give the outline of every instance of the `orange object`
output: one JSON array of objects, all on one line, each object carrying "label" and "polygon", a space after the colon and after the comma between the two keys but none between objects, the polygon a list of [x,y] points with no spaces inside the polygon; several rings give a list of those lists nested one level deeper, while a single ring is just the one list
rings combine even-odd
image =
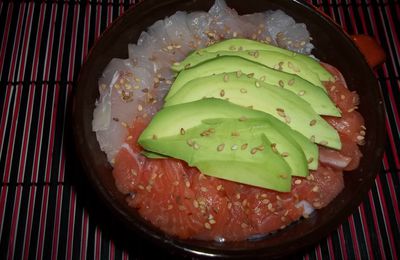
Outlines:
[{"label": "orange object", "polygon": [[373,68],[379,65],[385,61],[386,57],[385,53],[383,49],[373,37],[367,35],[363,35],[361,34],[359,35],[351,35],[351,37],[355,43],[366,59],[368,64]]}]

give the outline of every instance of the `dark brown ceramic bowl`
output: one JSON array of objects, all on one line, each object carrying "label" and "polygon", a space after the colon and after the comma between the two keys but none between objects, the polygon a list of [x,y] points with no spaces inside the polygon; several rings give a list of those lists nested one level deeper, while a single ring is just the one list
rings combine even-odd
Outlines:
[{"label": "dark brown ceramic bowl", "polygon": [[125,13],[112,24],[92,49],[81,71],[75,91],[73,107],[73,126],[76,150],[89,179],[101,199],[129,228],[128,232],[145,234],[157,245],[189,254],[208,256],[237,257],[266,256],[272,257],[285,255],[317,242],[333,230],[353,212],[371,187],[377,173],[383,150],[384,128],[383,105],[377,83],[372,71],[360,52],[349,37],[336,25],[312,7],[304,3],[288,0],[271,0],[267,1],[249,0],[244,1],[238,0],[228,1],[228,5],[234,8],[240,13],[251,13],[271,9],[282,9],[297,21],[305,23],[312,36],[315,47],[313,54],[322,60],[335,66],[343,73],[350,89],[358,92],[361,99],[360,111],[364,116],[367,129],[366,144],[361,147],[363,155],[360,166],[356,171],[345,174],[345,188],[333,202],[308,219],[304,219],[273,235],[259,241],[247,241],[231,243],[222,243],[179,239],[168,236],[141,218],[135,210],[128,207],[122,194],[116,189],[112,175],[112,170],[98,144],[95,135],[90,129],[95,101],[98,96],[97,80],[108,63],[113,57],[128,58],[127,43],[135,43],[141,32],[156,21],[172,14],[179,10],[191,11],[198,10],[208,10],[213,3],[213,0],[170,0],[164,1],[146,0]]}]

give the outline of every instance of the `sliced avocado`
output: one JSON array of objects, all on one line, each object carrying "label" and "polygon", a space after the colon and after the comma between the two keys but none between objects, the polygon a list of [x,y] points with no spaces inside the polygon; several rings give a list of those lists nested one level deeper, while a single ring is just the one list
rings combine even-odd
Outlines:
[{"label": "sliced avocado", "polygon": [[224,73],[206,77],[198,78],[188,82],[172,97],[164,104],[165,107],[211,97],[228,100],[233,103],[265,112],[286,123],[293,129],[299,132],[314,142],[331,148],[338,149],[342,148],[338,132],[314,111],[309,104],[291,91],[249,78],[245,75],[239,75],[236,73]]},{"label": "sliced avocado", "polygon": [[[222,51],[214,52],[196,51],[185,59],[183,62],[187,62],[187,65],[185,65],[185,69],[191,68],[196,65],[218,57],[227,56],[234,56],[241,57],[248,60],[261,64],[268,67],[288,73],[297,75],[302,78],[319,87],[325,91],[326,90],[322,83],[317,74],[314,70],[309,69],[302,61],[299,61],[288,55],[282,53],[270,51],[257,50],[255,51]],[[187,59],[191,59],[188,62]]]},{"label": "sliced avocado", "polygon": [[154,139],[156,140],[165,137],[173,136],[177,134],[185,134],[186,130],[195,126],[206,120],[210,123],[210,118],[236,118],[241,120],[255,118],[266,119],[277,129],[285,135],[291,135],[301,147],[309,164],[308,169],[316,169],[318,161],[318,147],[303,135],[291,129],[289,126],[270,115],[263,112],[242,107],[220,99],[208,98],[187,103],[166,107],[160,110],[154,117],[152,121],[146,129],[142,133],[139,139],[139,144],[145,140]]},{"label": "sliced avocado", "polygon": [[318,168],[318,164],[319,152],[318,147],[315,143],[311,142],[309,138],[306,137],[297,131],[294,130],[289,127],[284,123],[283,122],[278,120],[271,116],[270,115],[269,121],[273,126],[281,132],[284,136],[288,136],[294,139],[301,148],[306,157],[306,158],[308,165],[308,169],[312,170],[316,170]]},{"label": "sliced avocado", "polygon": [[[294,59],[301,62],[311,70],[318,74],[318,78],[322,81],[330,81],[334,78],[328,71],[323,68],[319,62],[312,58],[308,56],[290,51],[279,47],[264,43],[247,39],[235,38],[219,42],[197,51],[201,53],[204,52],[234,51],[253,51],[257,50],[277,52],[290,56]],[[197,61],[199,54],[195,51],[184,60],[180,63],[176,64],[172,67],[174,71],[180,71],[188,67],[187,63],[191,65],[188,66],[193,66],[198,63]]]},{"label": "sliced avocado", "polygon": [[[252,131],[250,127],[242,126],[248,131],[240,131],[234,126],[240,126],[240,120],[231,118],[231,122],[211,125],[203,122],[196,126],[185,130],[184,134],[179,133],[172,136],[159,138],[139,138],[139,143],[146,149],[157,153],[166,155],[186,161],[189,166],[197,167],[202,173],[216,177],[260,187],[272,189],[280,191],[289,191],[291,186],[291,169],[282,156],[278,153],[274,152],[272,144],[264,134]],[[244,135],[233,136],[230,134],[236,130]],[[151,124],[158,124],[158,121],[153,120]]]},{"label": "sliced avocado", "polygon": [[212,98],[198,100],[189,103],[166,107],[163,108],[153,117],[152,122],[157,120],[157,124],[150,123],[141,134],[139,141],[144,139],[159,138],[170,136],[185,132],[185,130],[193,127],[201,123],[202,120],[213,118],[264,118],[266,114],[264,112],[245,108],[220,99]]},{"label": "sliced avocado", "polygon": [[254,78],[267,83],[285,88],[295,93],[310,104],[314,111],[321,115],[340,116],[340,112],[339,111],[326,93],[318,87],[301,78],[296,75],[287,73],[267,67],[257,63],[239,57],[231,56],[225,56],[213,59],[212,59],[186,70],[181,71],[173,83],[170,90],[165,99],[167,100],[173,96],[185,83],[196,78],[218,74],[225,72],[231,72],[244,73],[249,75],[253,75]]},{"label": "sliced avocado", "polygon": [[288,127],[271,123],[268,117],[261,119],[248,119],[244,121],[240,121],[236,119],[220,119],[220,121],[215,123],[214,120],[203,120],[203,123],[207,129],[214,128],[216,133],[218,131],[229,137],[229,136],[236,141],[237,137],[248,139],[255,135],[264,134],[273,145],[273,149],[277,152],[282,155],[283,158],[288,164],[291,169],[291,176],[307,176],[309,172],[307,160],[302,148],[290,134],[283,134],[287,131],[294,131]]}]

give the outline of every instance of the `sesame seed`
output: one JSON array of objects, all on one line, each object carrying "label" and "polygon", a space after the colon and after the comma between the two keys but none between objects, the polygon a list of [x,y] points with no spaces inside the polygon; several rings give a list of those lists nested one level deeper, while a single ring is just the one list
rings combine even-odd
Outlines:
[{"label": "sesame seed", "polygon": [[152,186],[151,185],[147,185],[146,188],[147,191],[150,192],[151,192]]},{"label": "sesame seed", "polygon": [[129,135],[127,138],[127,140],[132,140],[133,138],[133,136]]},{"label": "sesame seed", "polygon": [[257,148],[253,148],[252,150],[251,148],[251,154],[253,154],[253,155],[257,153],[258,149]]},{"label": "sesame seed", "polygon": [[294,183],[297,185],[301,184],[303,182],[299,179],[297,179],[297,181],[296,179]]},{"label": "sesame seed", "polygon": [[217,151],[223,151],[225,146],[225,144],[221,144],[217,146]]},{"label": "sesame seed", "polygon": [[266,76],[262,76],[261,78],[260,76],[260,81],[265,81],[266,80]]},{"label": "sesame seed", "polygon": [[365,139],[365,137],[360,135],[361,136],[358,136],[356,137],[358,141],[361,141]]},{"label": "sesame seed", "polygon": [[250,73],[246,75],[248,76],[246,77],[250,78],[253,78],[254,77],[254,73]]},{"label": "sesame seed", "polygon": [[137,174],[135,170],[131,169],[130,171],[133,176],[137,176]]},{"label": "sesame seed", "polygon": [[295,83],[295,79],[291,79],[288,81],[288,85],[291,86]]},{"label": "sesame seed", "polygon": [[283,157],[288,157],[289,155],[289,153],[288,152],[284,152],[280,155]]},{"label": "sesame seed", "polygon": [[185,185],[187,188],[190,188],[190,183],[191,182],[187,181],[186,180]]},{"label": "sesame seed", "polygon": [[342,100],[346,99],[345,98],[345,95],[341,95],[340,98]]},{"label": "sesame seed", "polygon": [[287,116],[283,119],[285,119],[285,123],[290,124],[291,122],[291,118],[288,116]]},{"label": "sesame seed", "polygon": [[121,124],[123,127],[127,128],[128,126],[128,124],[126,122],[122,121]]},{"label": "sesame seed", "polygon": [[196,208],[200,207],[199,206],[199,204],[197,200],[193,200],[193,206]]},{"label": "sesame seed", "polygon": [[194,143],[193,140],[190,139],[188,140],[187,141],[188,146],[192,147]]},{"label": "sesame seed", "polygon": [[277,108],[276,110],[279,116],[284,117],[285,117],[285,114],[284,109],[280,108]]},{"label": "sesame seed", "polygon": [[193,146],[194,149],[197,150],[200,148],[199,144],[198,143],[194,143]]},{"label": "sesame seed", "polygon": [[288,65],[288,67],[294,71],[296,72],[300,72],[300,70],[293,65],[295,64],[292,64],[289,60]]},{"label": "sesame seed", "polygon": [[263,199],[261,202],[264,204],[268,204],[270,201],[267,199]]},{"label": "sesame seed", "polygon": [[169,204],[167,208],[169,210],[171,210],[173,207],[173,205]]},{"label": "sesame seed", "polygon": [[234,144],[231,146],[231,150],[237,150],[238,149],[238,145],[236,144]]},{"label": "sesame seed", "polygon": [[142,111],[143,109],[142,105],[139,104],[137,107],[138,112],[139,111]]},{"label": "sesame seed", "polygon": [[174,181],[173,184],[174,186],[178,186],[179,185],[179,181]]},{"label": "sesame seed", "polygon": [[236,50],[236,47],[232,45],[232,46],[229,47],[229,50]]},{"label": "sesame seed", "polygon": [[219,191],[223,189],[223,186],[222,185],[218,185],[217,188],[218,192]]},{"label": "sesame seed", "polygon": [[242,202],[242,206],[245,207],[247,204],[247,199],[244,199]]},{"label": "sesame seed", "polygon": [[183,135],[185,134],[185,131],[182,127],[180,130],[180,134]]},{"label": "sesame seed", "polygon": [[249,226],[245,223],[242,223],[241,226],[243,229],[247,228]]},{"label": "sesame seed", "polygon": [[315,136],[313,134],[310,138],[311,143],[312,142],[315,142]]},{"label": "sesame seed", "polygon": [[233,204],[229,202],[227,205],[228,209],[231,209],[232,205]]},{"label": "sesame seed", "polygon": [[245,93],[247,93],[247,90],[245,88],[241,88],[240,91],[240,92],[244,94]]},{"label": "sesame seed", "polygon": [[299,92],[298,93],[299,96],[303,96],[305,93],[305,91],[303,90]]},{"label": "sesame seed", "polygon": [[278,82],[279,86],[283,88],[284,86],[284,82],[282,80],[278,80],[280,81]]},{"label": "sesame seed", "polygon": [[366,132],[363,130],[361,130],[360,133],[360,135],[365,136]]},{"label": "sesame seed", "polygon": [[268,195],[264,193],[262,194],[261,195],[262,198],[267,198],[268,196]]},{"label": "sesame seed", "polygon": [[224,74],[223,80],[224,82],[228,82],[229,78],[230,77],[226,74]]},{"label": "sesame seed", "polygon": [[277,152],[276,146],[277,144],[276,143],[272,143],[271,146],[271,148],[273,152]]},{"label": "sesame seed", "polygon": [[311,120],[309,124],[310,126],[314,126],[317,122],[314,118],[313,120]]},{"label": "sesame seed", "polygon": [[255,85],[258,89],[260,86],[261,86],[259,82],[257,81],[256,80]]},{"label": "sesame seed", "polygon": [[284,216],[282,216],[281,219],[282,222],[285,222],[286,221],[286,217]]},{"label": "sesame seed", "polygon": [[318,192],[319,191],[319,187],[318,186],[314,186],[312,189],[313,192]]},{"label": "sesame seed", "polygon": [[153,140],[156,140],[157,139],[157,135],[153,134],[152,137]]},{"label": "sesame seed", "polygon": [[234,38],[237,37],[237,32],[233,32],[233,36]]},{"label": "sesame seed", "polygon": [[323,140],[318,143],[325,146],[328,145],[328,142]]},{"label": "sesame seed", "polygon": [[187,208],[183,205],[179,205],[178,209],[181,211],[187,210],[185,209]]},{"label": "sesame seed", "polygon": [[206,222],[204,225],[205,228],[209,230],[211,229],[211,227],[210,223]]},{"label": "sesame seed", "polygon": [[138,185],[138,188],[142,190],[144,190],[144,186],[142,185]]},{"label": "sesame seed", "polygon": [[273,206],[272,203],[269,203],[267,206],[268,209],[271,210]]},{"label": "sesame seed", "polygon": [[191,64],[189,63],[188,63],[183,67],[186,69],[190,68]]},{"label": "sesame seed", "polygon": [[241,77],[242,73],[240,69],[239,71],[236,71],[236,75],[237,77]]},{"label": "sesame seed", "polygon": [[205,187],[201,187],[200,190],[203,192],[207,192],[209,190]]},{"label": "sesame seed", "polygon": [[241,195],[238,193],[237,192],[236,197],[238,200],[241,198]]},{"label": "sesame seed", "polygon": [[241,145],[241,150],[245,150],[248,146],[248,144],[246,143]]},{"label": "sesame seed", "polygon": [[211,224],[215,224],[217,222],[213,219],[210,219],[209,222]]}]

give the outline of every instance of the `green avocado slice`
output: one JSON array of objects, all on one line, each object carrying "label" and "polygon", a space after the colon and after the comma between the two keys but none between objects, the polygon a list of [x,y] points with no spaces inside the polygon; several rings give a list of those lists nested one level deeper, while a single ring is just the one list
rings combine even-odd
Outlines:
[{"label": "green avocado slice", "polygon": [[[160,138],[140,139],[139,143],[146,149],[156,153],[166,155],[186,161],[188,165],[196,167],[204,174],[216,177],[260,187],[282,191],[289,191],[291,186],[291,169],[282,156],[278,153],[274,151],[272,144],[264,134],[260,133],[257,128],[254,132],[248,127],[244,121],[241,129],[238,128],[241,122],[237,119],[228,119],[228,121],[223,120],[217,124],[208,124],[203,122],[192,128],[186,129],[184,134],[179,134],[172,136]],[[230,134],[235,131],[243,134],[235,137]],[[157,121],[151,123],[157,124]]]},{"label": "green avocado slice", "polygon": [[254,51],[228,51],[208,52],[199,50],[192,54],[187,57],[183,62],[186,63],[185,69],[187,69],[207,61],[218,57],[229,56],[234,56],[241,57],[248,60],[261,64],[268,67],[288,73],[297,75],[302,78],[319,87],[323,90],[326,91],[326,90],[318,76],[316,72],[310,69],[301,61],[296,60],[291,56],[281,53],[277,52],[260,50]]},{"label": "green avocado slice", "polygon": [[292,137],[300,146],[307,159],[309,169],[315,170],[318,165],[318,147],[307,138],[296,131],[292,130],[289,126],[270,115],[261,111],[254,110],[240,106],[224,100],[212,98],[209,98],[162,108],[154,117],[152,121],[142,133],[139,139],[139,145],[145,140],[158,139],[185,133],[187,129],[192,128],[204,121],[211,123],[209,118],[222,118],[247,119],[259,119],[266,120],[283,134]]},{"label": "green avocado slice", "polygon": [[254,78],[266,83],[282,87],[293,92],[310,104],[314,111],[321,115],[340,116],[340,112],[328,96],[325,91],[296,75],[273,69],[237,56],[224,56],[222,57],[214,58],[191,68],[181,71],[173,83],[170,90],[165,99],[166,100],[170,99],[183,86],[188,82],[196,78],[218,74],[225,72],[231,72],[244,73],[249,75],[253,75]]},{"label": "green avocado slice", "polygon": [[290,51],[273,45],[260,42],[252,40],[240,38],[235,38],[219,42],[202,49],[194,52],[188,56],[185,60],[174,65],[172,68],[175,71],[180,71],[186,68],[194,66],[200,62],[205,60],[198,58],[202,52],[209,52],[232,51],[256,51],[256,50],[277,52],[283,54],[290,56],[294,59],[301,62],[311,70],[317,73],[319,80],[324,81],[333,81],[333,76],[319,64],[320,63],[311,57]]},{"label": "green avocado slice", "polygon": [[206,77],[198,78],[188,82],[172,97],[164,104],[165,107],[211,97],[215,98],[224,99],[241,106],[248,107],[265,112],[287,124],[293,129],[299,132],[314,142],[331,148],[338,149],[342,148],[338,132],[314,111],[309,104],[292,92],[288,90],[261,82],[243,75],[238,75],[235,73],[224,73]]}]

